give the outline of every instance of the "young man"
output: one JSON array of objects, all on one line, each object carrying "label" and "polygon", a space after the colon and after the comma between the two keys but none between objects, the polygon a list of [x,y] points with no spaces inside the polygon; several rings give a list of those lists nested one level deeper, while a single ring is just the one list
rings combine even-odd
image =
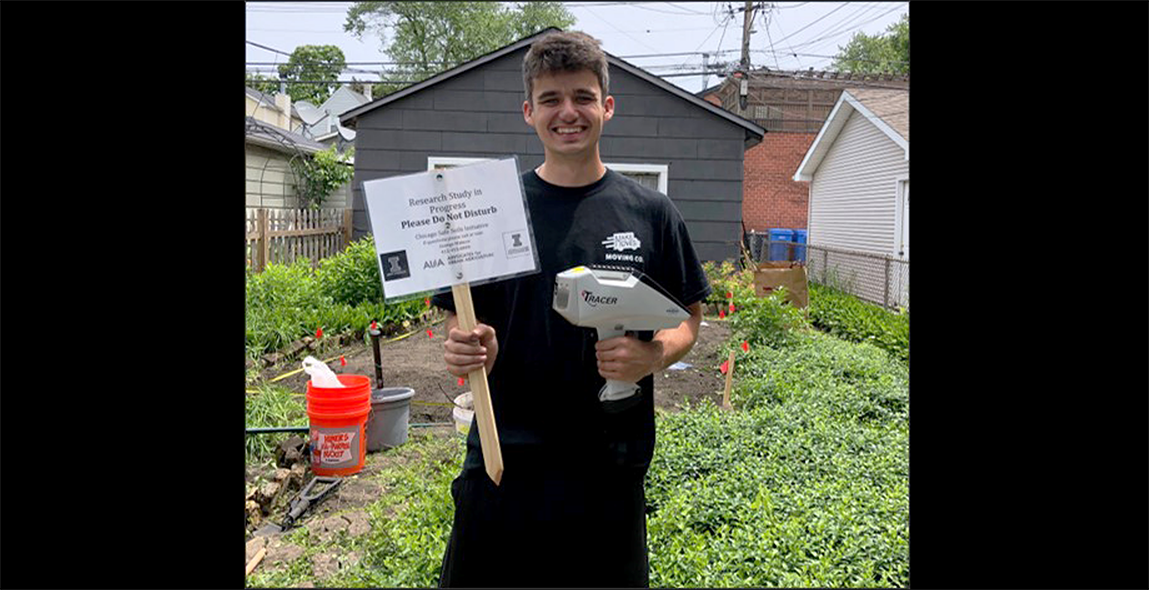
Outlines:
[{"label": "young man", "polygon": [[[470,332],[460,331],[449,292],[432,301],[449,312],[444,357],[449,373],[460,377],[483,366],[487,372],[505,469],[499,486],[485,475],[478,427],[470,429],[462,473],[452,484],[454,523],[443,560],[441,587],[526,586],[595,587],[644,587],[649,585],[643,482],[654,448],[653,374],[681,359],[696,342],[703,300],[711,291],[678,211],[666,196],[605,168],[599,156],[599,138],[616,105],[609,94],[608,61],[593,38],[578,32],[551,33],[535,42],[524,59],[524,117],[544,145],[545,163],[521,175],[541,267],[538,274],[473,287],[472,296],[479,325]],[[552,310],[554,275],[577,265],[621,264],[607,257],[619,244],[624,235],[628,264],[651,277],[690,310],[691,317],[674,329],[596,341],[595,330],[576,327]],[[597,399],[605,379],[640,383],[640,394],[613,407]]]}]

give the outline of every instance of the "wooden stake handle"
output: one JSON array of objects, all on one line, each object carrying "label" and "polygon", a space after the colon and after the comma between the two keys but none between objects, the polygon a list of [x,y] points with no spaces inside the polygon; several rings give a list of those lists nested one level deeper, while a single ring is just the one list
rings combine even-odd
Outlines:
[{"label": "wooden stake handle", "polygon": [[731,351],[728,358],[723,400],[723,409],[732,409],[729,398],[732,382],[732,376],[734,371],[735,357],[735,351]]},{"label": "wooden stake handle", "polygon": [[[504,467],[501,452],[488,385],[485,368],[480,368],[469,373],[468,380],[472,389],[474,408],[474,419],[478,426],[486,472],[497,486],[500,482]],[[460,330],[472,331],[477,323],[474,311],[469,282],[452,286],[452,292]]]},{"label": "wooden stake handle", "polygon": [[257,553],[253,556],[252,560],[246,565],[246,570],[245,577],[249,575],[261,561],[267,552],[267,550],[265,547],[259,549]]}]

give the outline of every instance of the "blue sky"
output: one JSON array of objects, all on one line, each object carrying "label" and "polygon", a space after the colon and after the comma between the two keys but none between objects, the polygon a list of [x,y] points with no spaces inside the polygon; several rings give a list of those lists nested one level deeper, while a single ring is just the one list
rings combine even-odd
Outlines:
[{"label": "blue sky", "polygon": [[[658,75],[699,71],[704,59],[700,52],[709,52],[708,61],[739,61],[743,21],[739,11],[731,18],[728,8],[741,9],[745,2],[607,2],[566,2],[568,9],[578,20],[574,27],[600,39],[606,51]],[[787,70],[828,69],[832,57],[857,31],[878,35],[909,11],[908,2],[772,2],[768,15],[756,15],[750,44],[752,66]],[[246,40],[290,54],[299,45],[338,45],[349,62],[387,62],[376,38],[361,41],[341,30],[350,2],[246,2]],[[698,75],[671,76],[664,79],[693,93],[718,82],[718,77]],[[247,62],[286,62],[287,56],[245,43]],[[345,72],[341,79],[378,79],[366,72]],[[247,66],[252,69],[274,70],[274,65]],[[363,71],[384,66],[351,66]],[[662,53],[657,57],[638,57]]]}]

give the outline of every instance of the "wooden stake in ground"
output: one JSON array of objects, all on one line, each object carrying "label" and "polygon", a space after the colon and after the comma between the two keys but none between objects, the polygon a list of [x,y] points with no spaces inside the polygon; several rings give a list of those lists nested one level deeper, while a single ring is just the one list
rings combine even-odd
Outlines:
[{"label": "wooden stake in ground", "polygon": [[[496,485],[500,483],[503,470],[503,461],[488,386],[485,368],[481,367],[469,373],[468,378],[471,385],[474,405],[474,418],[478,425],[484,462],[487,474]],[[472,331],[477,323],[473,307],[469,282],[452,286],[452,292],[460,329],[466,331]]]},{"label": "wooden stake in ground", "polygon": [[251,574],[255,567],[258,565],[265,555],[267,551],[266,547],[258,549],[259,550],[252,559],[246,566],[246,570],[245,577]]},{"label": "wooden stake in ground", "polygon": [[730,351],[728,359],[722,406],[725,410],[733,410],[729,400],[729,396],[731,388],[735,362],[735,351]]}]

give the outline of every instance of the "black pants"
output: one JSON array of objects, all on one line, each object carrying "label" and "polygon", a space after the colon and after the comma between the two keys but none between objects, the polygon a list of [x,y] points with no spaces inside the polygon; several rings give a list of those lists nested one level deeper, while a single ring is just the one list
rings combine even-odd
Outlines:
[{"label": "black pants", "polygon": [[499,487],[494,484],[482,469],[467,468],[450,486],[455,504],[454,522],[442,566],[440,587],[649,587],[643,482],[645,470],[622,469],[617,467],[556,465],[552,462],[523,461],[512,452],[504,452],[504,473]]}]

